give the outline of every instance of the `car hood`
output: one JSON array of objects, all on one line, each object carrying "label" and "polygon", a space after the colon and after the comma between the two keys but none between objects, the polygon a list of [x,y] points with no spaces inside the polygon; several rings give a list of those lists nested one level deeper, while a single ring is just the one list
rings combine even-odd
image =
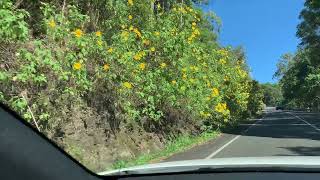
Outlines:
[{"label": "car hood", "polygon": [[196,160],[177,161],[157,163],[114,170],[97,173],[100,175],[123,175],[146,174],[153,174],[187,172],[204,172],[241,171],[320,171],[320,157],[302,156],[276,156],[274,157],[245,157],[223,158],[206,159]]}]

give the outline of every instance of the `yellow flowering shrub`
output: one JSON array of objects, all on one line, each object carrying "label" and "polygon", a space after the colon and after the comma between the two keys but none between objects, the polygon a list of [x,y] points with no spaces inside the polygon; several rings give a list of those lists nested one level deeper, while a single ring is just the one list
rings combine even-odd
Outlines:
[{"label": "yellow flowering shrub", "polygon": [[[196,129],[198,133],[234,123],[259,111],[262,96],[257,93],[259,86],[251,79],[242,49],[223,46],[217,42],[219,19],[211,14],[207,15],[189,1],[170,0],[168,4],[152,0],[130,0],[118,1],[114,0],[96,1],[66,1],[65,5],[61,6],[55,2],[44,3],[36,1],[30,5],[32,8],[42,6],[34,12],[21,10],[15,7],[12,0],[2,0],[0,4],[0,13],[5,14],[0,21],[0,40],[7,48],[0,58],[0,101],[6,103],[34,126],[36,121],[40,131],[49,135],[65,133],[62,127],[70,123],[85,123],[91,120],[87,130],[75,128],[75,131],[90,132],[91,125],[96,124],[102,132],[103,138],[119,131],[160,134],[166,137]],[[96,150],[107,144],[99,144],[92,153],[98,154]],[[91,156],[83,153],[84,158]],[[23,0],[21,7],[25,7]],[[88,12],[88,5],[92,9]]]},{"label": "yellow flowering shrub", "polygon": [[[130,0],[126,1],[116,1],[113,7],[108,7],[110,18],[99,22],[94,28],[87,28],[92,22],[89,15],[81,14],[76,6],[68,6],[66,14],[58,12],[55,7],[44,3],[43,14],[46,29],[43,35],[44,38],[32,40],[32,48],[21,48],[17,57],[17,68],[7,75],[6,87],[15,83],[27,88],[41,87],[34,91],[44,91],[50,88],[57,90],[54,96],[65,97],[76,97],[85,101],[84,96],[89,93],[105,97],[106,94],[100,93],[101,89],[107,89],[109,93],[113,95],[113,103],[120,105],[121,113],[129,122],[139,121],[144,118],[159,124],[165,122],[167,112],[173,109],[182,110],[189,113],[191,119],[213,125],[220,125],[228,121],[238,119],[247,111],[251,80],[247,70],[245,61],[236,50],[229,47],[221,47],[215,40],[217,35],[214,30],[214,26],[207,28],[210,21],[200,10],[187,5],[178,3],[169,8],[157,7],[157,12],[146,6],[148,0],[137,1]],[[32,101],[51,117],[50,112],[45,110],[44,100],[32,96]],[[30,120],[29,115],[23,107],[21,111]],[[14,97],[5,97],[9,99],[19,99],[19,93]],[[40,119],[41,112],[35,116]]]}]

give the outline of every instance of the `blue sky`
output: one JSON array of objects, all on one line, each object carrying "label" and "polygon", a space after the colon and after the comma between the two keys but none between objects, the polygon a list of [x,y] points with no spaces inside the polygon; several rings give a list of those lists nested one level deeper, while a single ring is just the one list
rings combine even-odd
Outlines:
[{"label": "blue sky", "polygon": [[303,7],[304,0],[209,0],[209,5],[202,8],[206,11],[213,11],[222,19],[222,25],[219,40],[223,45],[227,45],[236,46],[240,45],[244,47],[253,78],[263,83],[268,82],[276,82],[271,78],[276,69],[276,65],[277,61],[281,55],[287,52],[294,52],[300,40],[295,36],[296,32],[296,27],[299,22],[298,16]]}]

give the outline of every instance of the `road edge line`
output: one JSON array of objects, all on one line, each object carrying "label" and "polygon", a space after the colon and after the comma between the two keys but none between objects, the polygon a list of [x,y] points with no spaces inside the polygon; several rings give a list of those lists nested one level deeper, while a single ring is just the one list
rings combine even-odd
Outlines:
[{"label": "road edge line", "polygon": [[289,112],[285,112],[293,116],[294,117],[295,117],[302,121],[308,125],[312,127],[316,130],[320,132],[320,129],[313,125],[309,123],[309,122],[298,116]]},{"label": "road edge line", "polygon": [[213,152],[208,156],[207,156],[203,159],[210,159],[220,152],[229,145],[236,140],[245,133],[249,131],[249,129],[256,125],[257,124],[263,119],[264,119],[264,117],[259,119],[255,122],[255,123],[251,125],[242,133],[233,138],[225,144],[218,149]]}]

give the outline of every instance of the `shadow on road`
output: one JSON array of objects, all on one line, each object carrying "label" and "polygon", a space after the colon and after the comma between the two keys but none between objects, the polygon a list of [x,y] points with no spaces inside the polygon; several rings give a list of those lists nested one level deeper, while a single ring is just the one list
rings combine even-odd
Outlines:
[{"label": "shadow on road", "polygon": [[[293,156],[297,155],[304,156],[319,156],[320,152],[320,147],[308,147],[302,146],[299,146],[295,147],[278,147],[284,149],[285,149],[289,151],[294,154],[296,155],[290,155]],[[288,156],[288,154],[277,154],[279,155],[275,155],[278,156]]]},{"label": "shadow on road", "polygon": [[[303,139],[316,140],[320,140],[320,113],[296,112],[290,112],[291,114],[284,111],[279,112],[275,112],[269,113],[264,116],[263,120],[259,121],[260,120],[253,120],[245,124],[241,124],[235,128],[223,128],[221,131],[226,134],[240,135],[247,136],[267,137],[274,138]],[[303,121],[295,116],[297,116],[308,122],[308,124]],[[251,126],[250,130],[244,133],[244,131]],[[254,123],[258,123],[254,125]]]}]

